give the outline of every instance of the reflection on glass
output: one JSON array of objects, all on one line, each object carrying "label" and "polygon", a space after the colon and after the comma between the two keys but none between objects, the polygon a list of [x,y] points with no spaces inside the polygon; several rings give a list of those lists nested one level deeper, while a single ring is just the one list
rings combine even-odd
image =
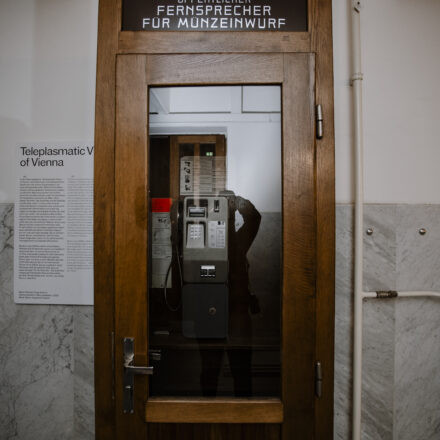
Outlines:
[{"label": "reflection on glass", "polygon": [[[156,369],[150,383],[150,394],[154,396],[220,396],[251,397],[280,395],[281,239],[281,168],[280,117],[272,113],[268,117],[263,110],[254,120],[247,115],[219,115],[221,126],[226,127],[227,137],[223,134],[197,135],[163,135],[151,137],[149,163],[150,176],[149,287],[149,340],[150,362]],[[176,121],[167,114],[150,116],[150,128],[163,127]],[[202,122],[210,117],[201,112],[192,116]],[[215,99],[206,87],[206,100]],[[234,93],[236,88],[224,87],[225,92]],[[172,96],[173,89],[168,89],[167,97]],[[188,87],[188,100],[192,94]]]}]

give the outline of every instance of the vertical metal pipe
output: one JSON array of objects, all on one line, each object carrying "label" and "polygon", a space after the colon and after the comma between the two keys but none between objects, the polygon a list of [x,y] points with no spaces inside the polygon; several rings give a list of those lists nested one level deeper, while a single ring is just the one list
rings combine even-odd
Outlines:
[{"label": "vertical metal pipe", "polygon": [[354,246],[355,250],[354,261],[354,300],[353,373],[353,440],[361,440],[361,403],[362,381],[362,330],[363,278],[363,215],[364,193],[363,164],[363,124],[362,101],[362,75],[361,52],[360,13],[361,5],[359,1],[353,1],[352,6],[352,51],[353,73],[352,79],[354,118],[354,146],[355,168],[355,215]]}]

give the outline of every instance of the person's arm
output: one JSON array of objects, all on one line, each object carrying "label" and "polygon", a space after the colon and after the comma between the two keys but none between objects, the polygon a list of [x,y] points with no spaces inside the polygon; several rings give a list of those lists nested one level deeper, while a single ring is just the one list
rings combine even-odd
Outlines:
[{"label": "person's arm", "polygon": [[236,208],[243,218],[244,222],[243,226],[236,232],[236,238],[238,247],[246,254],[253,242],[258,232],[261,221],[261,215],[255,207],[250,201],[243,198],[238,195],[235,200],[235,204]]}]

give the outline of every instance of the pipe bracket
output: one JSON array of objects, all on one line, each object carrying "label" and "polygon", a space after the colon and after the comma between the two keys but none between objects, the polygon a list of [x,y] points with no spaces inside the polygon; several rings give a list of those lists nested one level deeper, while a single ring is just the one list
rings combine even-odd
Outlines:
[{"label": "pipe bracket", "polygon": [[363,1],[361,0],[352,0],[352,4],[355,11],[359,13],[360,13],[363,7]]},{"label": "pipe bracket", "polygon": [[350,85],[353,86],[353,84],[357,81],[363,81],[363,73],[359,72],[353,74],[350,80]]},{"label": "pipe bracket", "polygon": [[376,294],[378,299],[389,299],[398,297],[398,292],[396,291],[377,291]]}]

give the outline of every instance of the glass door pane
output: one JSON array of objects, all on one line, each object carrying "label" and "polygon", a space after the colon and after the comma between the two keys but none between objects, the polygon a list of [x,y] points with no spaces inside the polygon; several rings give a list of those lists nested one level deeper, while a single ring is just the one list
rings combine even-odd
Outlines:
[{"label": "glass door pane", "polygon": [[[281,290],[282,212],[280,87],[255,87],[227,86],[149,89],[151,98],[149,165],[149,226],[149,356],[155,372],[150,381],[150,396],[180,396],[279,397],[281,385]],[[225,95],[230,97],[230,111],[225,112]],[[270,101],[258,100],[258,96],[270,96]],[[214,104],[219,99],[218,112]]]}]

